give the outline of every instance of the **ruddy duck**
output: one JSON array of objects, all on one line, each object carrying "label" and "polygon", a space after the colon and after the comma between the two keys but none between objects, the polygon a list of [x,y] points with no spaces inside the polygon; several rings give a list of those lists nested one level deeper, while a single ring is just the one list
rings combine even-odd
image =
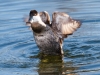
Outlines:
[{"label": "ruddy duck", "polygon": [[73,32],[77,30],[80,26],[81,25],[80,21],[75,20],[71,18],[68,14],[61,12],[54,12],[52,15],[52,21],[50,21],[50,17],[48,13],[49,12],[44,11],[39,13],[35,10],[31,10],[29,14],[29,18],[27,22],[26,23],[26,24],[30,24],[30,26],[33,32],[34,38],[36,42],[36,43],[39,48],[41,52],[41,53],[45,54],[56,55],[60,55],[64,54],[62,47],[64,38],[65,38],[69,35],[73,34]]}]

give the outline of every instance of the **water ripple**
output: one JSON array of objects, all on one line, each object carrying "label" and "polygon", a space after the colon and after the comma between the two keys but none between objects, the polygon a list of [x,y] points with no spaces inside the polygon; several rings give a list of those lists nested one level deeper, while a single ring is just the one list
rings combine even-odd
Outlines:
[{"label": "water ripple", "polygon": [[[100,67],[100,49],[100,32],[99,34],[100,28],[100,14],[99,16],[100,11],[99,9],[100,7],[99,0],[75,0],[49,0],[51,1],[43,0],[19,0],[15,1],[9,0],[10,1],[5,0],[7,1],[0,1],[0,48],[0,75],[47,75],[47,74],[51,75],[63,75],[67,74],[74,75],[99,75]],[[64,53],[65,53],[63,57],[63,58],[59,56],[50,56],[40,57],[41,55],[33,37],[33,34],[28,28],[23,21],[24,16],[28,14],[31,9],[36,9],[39,11],[43,11],[45,10],[49,12],[50,13],[50,17],[54,10],[55,11],[59,11],[68,13],[70,16],[76,19],[81,20],[82,24],[82,25],[75,33],[64,40],[64,47],[63,45]]]}]

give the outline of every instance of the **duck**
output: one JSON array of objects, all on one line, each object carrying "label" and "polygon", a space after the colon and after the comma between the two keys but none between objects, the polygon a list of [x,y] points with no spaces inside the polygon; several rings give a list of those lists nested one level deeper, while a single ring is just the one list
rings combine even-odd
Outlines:
[{"label": "duck", "polygon": [[36,10],[31,10],[29,13],[29,17],[27,21],[25,21],[27,25],[29,25],[33,33],[34,38],[37,45],[40,51],[40,53],[47,55],[63,55],[64,53],[63,49],[63,45],[64,39],[68,37],[68,36],[73,34],[79,27],[80,29],[81,23],[79,20],[76,20],[70,17],[67,13],[55,11],[54,13],[53,11],[52,17],[52,21],[50,21],[50,16],[48,12],[46,11],[39,12]]}]

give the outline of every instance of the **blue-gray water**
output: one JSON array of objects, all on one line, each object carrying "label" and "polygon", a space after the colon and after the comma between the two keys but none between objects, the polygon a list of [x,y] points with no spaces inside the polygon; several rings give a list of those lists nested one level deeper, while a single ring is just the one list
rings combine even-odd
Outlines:
[{"label": "blue-gray water", "polygon": [[[0,75],[100,75],[100,0],[0,0]],[[33,38],[33,34],[25,24],[23,20],[25,16],[27,16],[29,12],[31,9],[35,9],[39,11],[44,11],[44,10],[50,13],[51,16],[54,11],[60,11],[68,13],[70,16],[76,19],[79,19],[82,23],[82,25],[75,33],[64,40],[64,45],[63,47],[65,55],[64,54],[63,58],[57,56],[53,56],[39,57],[39,50]]]}]

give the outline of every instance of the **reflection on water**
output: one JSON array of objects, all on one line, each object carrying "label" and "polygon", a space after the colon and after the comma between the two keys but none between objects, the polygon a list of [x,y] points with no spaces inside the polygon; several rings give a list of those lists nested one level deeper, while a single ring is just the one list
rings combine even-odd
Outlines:
[{"label": "reflection on water", "polygon": [[74,70],[77,70],[77,67],[74,67],[72,62],[66,62],[66,66],[63,61],[62,56],[53,56],[47,55],[49,56],[43,56],[40,60],[38,73],[40,74],[38,75],[67,75],[65,74],[70,75],[76,75],[78,74],[74,73],[73,74]]},{"label": "reflection on water", "polygon": [[38,73],[39,71],[39,75],[57,75],[62,74],[63,62],[63,61],[61,56],[45,56],[40,59],[39,68]]},{"label": "reflection on water", "polygon": [[[0,3],[0,75],[100,75],[100,1],[98,0],[48,0],[8,0],[1,0]],[[68,13],[70,16],[76,19],[81,20],[82,24],[82,25],[75,33],[64,40],[64,47],[63,45],[64,53],[65,53],[63,57],[59,56],[43,56],[40,58],[39,54],[39,50],[33,38],[33,34],[32,33],[28,28],[23,21],[23,18],[28,14],[31,9],[35,9],[40,12],[41,11],[48,11],[51,17],[54,11],[60,11]]]}]

